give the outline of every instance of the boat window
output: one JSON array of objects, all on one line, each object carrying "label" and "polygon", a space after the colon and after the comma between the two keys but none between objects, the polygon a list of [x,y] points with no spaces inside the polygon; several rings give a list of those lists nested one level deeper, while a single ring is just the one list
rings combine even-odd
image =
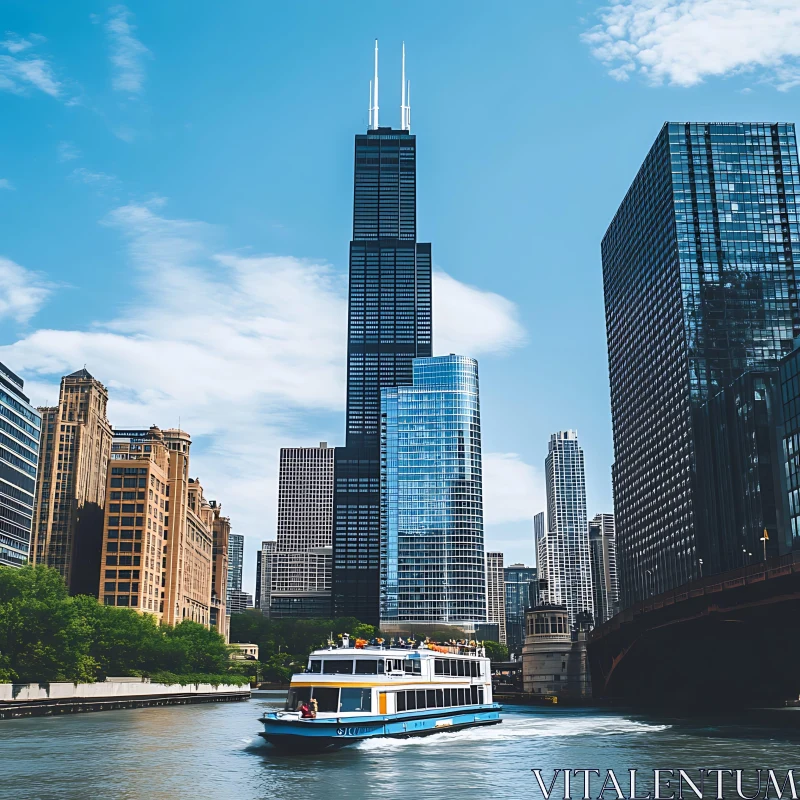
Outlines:
[{"label": "boat window", "polygon": [[457,670],[458,666],[458,662],[455,660],[449,660],[449,674],[452,676],[457,676],[458,672]]},{"label": "boat window", "polygon": [[426,691],[426,708],[436,708],[436,689],[430,689]]},{"label": "boat window", "polygon": [[464,676],[464,661],[460,660],[458,660],[457,665],[458,663],[457,672],[458,676]]},{"label": "boat window", "polygon": [[470,668],[471,676],[474,677],[478,677],[478,662],[474,660],[473,659],[470,663]]},{"label": "boat window", "polygon": [[416,703],[417,709],[422,709],[426,708],[426,694],[425,690],[416,690]]},{"label": "boat window", "polygon": [[307,702],[310,698],[311,694],[311,687],[299,687],[290,689],[288,693],[285,708],[285,710],[293,711],[298,709],[303,702]]},{"label": "boat window", "polygon": [[478,703],[483,705],[484,701],[484,690],[482,686],[478,686]]},{"label": "boat window", "polygon": [[318,712],[331,712],[335,713],[338,711],[339,699],[339,688],[319,687],[313,687],[312,699],[317,700],[318,708]]},{"label": "boat window", "polygon": [[465,705],[465,693],[463,688],[459,688],[457,691],[458,700],[458,704],[461,705]]},{"label": "boat window", "polygon": [[387,671],[403,671],[403,659],[387,659],[386,663],[386,667]]},{"label": "boat window", "polygon": [[470,701],[473,705],[478,703],[478,688],[475,684],[470,687]]},{"label": "boat window", "polygon": [[355,664],[355,674],[370,675],[378,674],[378,665],[383,665],[383,662],[375,659],[356,659]]},{"label": "boat window", "polygon": [[371,689],[367,688],[341,688],[340,706],[339,711],[346,712],[363,711],[367,712],[371,711]]},{"label": "boat window", "polygon": [[444,707],[444,693],[442,689],[436,689],[436,707]]},{"label": "boat window", "polygon": [[406,706],[408,710],[416,710],[416,693],[412,691],[404,693],[406,694]]},{"label": "boat window", "polygon": [[405,659],[403,664],[404,670],[406,674],[413,674],[417,675],[421,674],[421,659]]},{"label": "boat window", "polygon": [[444,674],[444,667],[445,663],[444,659],[437,659],[435,660],[434,671],[436,675],[440,675]]},{"label": "boat window", "polygon": [[384,674],[384,662],[381,658],[377,663],[378,667],[378,674]]},{"label": "boat window", "polygon": [[320,673],[321,671],[322,663],[320,659],[313,659],[309,661],[308,673]]},{"label": "boat window", "polygon": [[353,670],[353,664],[352,660],[336,659],[325,659],[323,663],[323,673],[328,674],[352,674]]},{"label": "boat window", "polygon": [[403,691],[396,693],[396,710],[399,712],[406,710],[406,693]]}]

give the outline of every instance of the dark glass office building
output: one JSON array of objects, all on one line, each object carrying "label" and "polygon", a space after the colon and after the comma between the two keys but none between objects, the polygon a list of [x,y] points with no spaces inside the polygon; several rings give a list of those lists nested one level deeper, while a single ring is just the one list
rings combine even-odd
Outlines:
[{"label": "dark glass office building", "polygon": [[41,415],[30,403],[29,398],[23,393],[24,381],[0,362],[0,565],[21,566],[27,561],[29,553],[41,432]]},{"label": "dark glass office building", "polygon": [[623,607],[697,577],[710,558],[700,527],[702,498],[698,494],[698,410],[709,399],[749,370],[771,370],[792,348],[792,338],[800,333],[795,266],[800,259],[796,199],[800,184],[794,126],[790,124],[730,123],[665,123],[602,241],[602,251],[615,457],[613,475],[618,548]]},{"label": "dark glass office building", "polygon": [[537,568],[526,566],[522,564],[514,564],[504,569],[505,608],[507,645],[511,653],[520,654],[525,641],[525,617],[526,611],[539,604],[538,591]]},{"label": "dark glass office building", "polygon": [[379,613],[380,547],[380,415],[381,389],[412,384],[412,359],[432,355],[431,272],[431,245],[416,242],[416,138],[406,130],[378,128],[356,136],[353,239],[350,243],[346,447],[336,449],[334,472],[334,513],[332,587],[335,616],[354,616],[365,622],[378,623]]}]

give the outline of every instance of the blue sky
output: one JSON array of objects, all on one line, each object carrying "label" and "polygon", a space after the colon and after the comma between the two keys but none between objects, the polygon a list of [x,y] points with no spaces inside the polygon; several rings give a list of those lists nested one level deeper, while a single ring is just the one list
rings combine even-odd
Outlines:
[{"label": "blue sky", "polygon": [[366,129],[373,38],[380,38],[381,122],[399,124],[400,43],[405,39],[412,92],[412,129],[418,136],[419,239],[432,242],[436,267],[434,352],[473,355],[480,361],[488,548],[504,550],[507,562],[533,560],[531,517],[544,507],[543,464],[550,432],[577,427],[585,451],[589,514],[611,510],[611,438],[599,240],[664,120],[795,120],[800,83],[800,8],[796,0],[658,0],[505,2],[405,2],[401,13],[391,4],[291,2],[48,3],[4,1],[0,22],[0,359],[22,374],[36,403],[54,402],[59,376],[85,365],[111,390],[109,416],[114,425],[181,425],[194,436],[192,471],[247,538],[246,585],[253,588],[254,553],[261,539],[274,537],[278,447],[343,441],[346,258],[351,231],[353,134]]}]

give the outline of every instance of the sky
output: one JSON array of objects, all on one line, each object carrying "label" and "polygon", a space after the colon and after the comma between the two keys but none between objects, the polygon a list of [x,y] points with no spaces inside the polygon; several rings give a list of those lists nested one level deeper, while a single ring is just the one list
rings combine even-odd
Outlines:
[{"label": "sky", "polygon": [[794,0],[547,0],[491,3],[405,0],[402,14],[386,3],[175,0],[121,5],[73,0],[69,3],[3,0],[0,23],[0,360],[22,376],[35,404],[56,403],[60,377],[84,366],[109,388],[109,420],[117,427],[181,426],[193,436],[191,471],[246,538],[244,587],[253,590],[258,543],[275,535],[279,447],[344,443],[347,252],[352,230],[353,135],[366,130],[374,38],[380,39],[380,123],[399,126],[401,42],[405,41],[414,133],[418,136],[418,236],[434,246],[434,354],[454,352],[478,358],[481,384],[486,548],[504,552],[506,563],[533,563],[532,516],[545,508],[544,461],[551,432],[576,428],[585,453],[588,515],[612,510],[611,467],[613,460],[600,251],[600,239],[664,121],[795,121],[800,87],[800,3]]}]

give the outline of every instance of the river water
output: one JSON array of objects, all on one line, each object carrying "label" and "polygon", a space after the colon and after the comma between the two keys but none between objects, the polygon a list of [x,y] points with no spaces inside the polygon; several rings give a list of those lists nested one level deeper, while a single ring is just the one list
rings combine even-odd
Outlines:
[{"label": "river water", "polygon": [[[295,800],[360,800],[364,798],[542,798],[530,769],[541,768],[549,779],[555,767],[612,769],[627,780],[627,769],[638,768],[651,779],[653,768],[798,768],[800,737],[792,731],[759,725],[725,722],[669,720],[608,710],[507,707],[502,725],[407,740],[374,740],[322,755],[281,756],[259,738],[258,716],[277,702],[255,698],[247,702],[181,706],[70,715],[60,717],[0,721],[0,800]],[[582,778],[573,779],[573,798],[582,796]],[[558,783],[553,797],[563,798],[563,787]],[[592,784],[593,797],[600,790]]]}]

